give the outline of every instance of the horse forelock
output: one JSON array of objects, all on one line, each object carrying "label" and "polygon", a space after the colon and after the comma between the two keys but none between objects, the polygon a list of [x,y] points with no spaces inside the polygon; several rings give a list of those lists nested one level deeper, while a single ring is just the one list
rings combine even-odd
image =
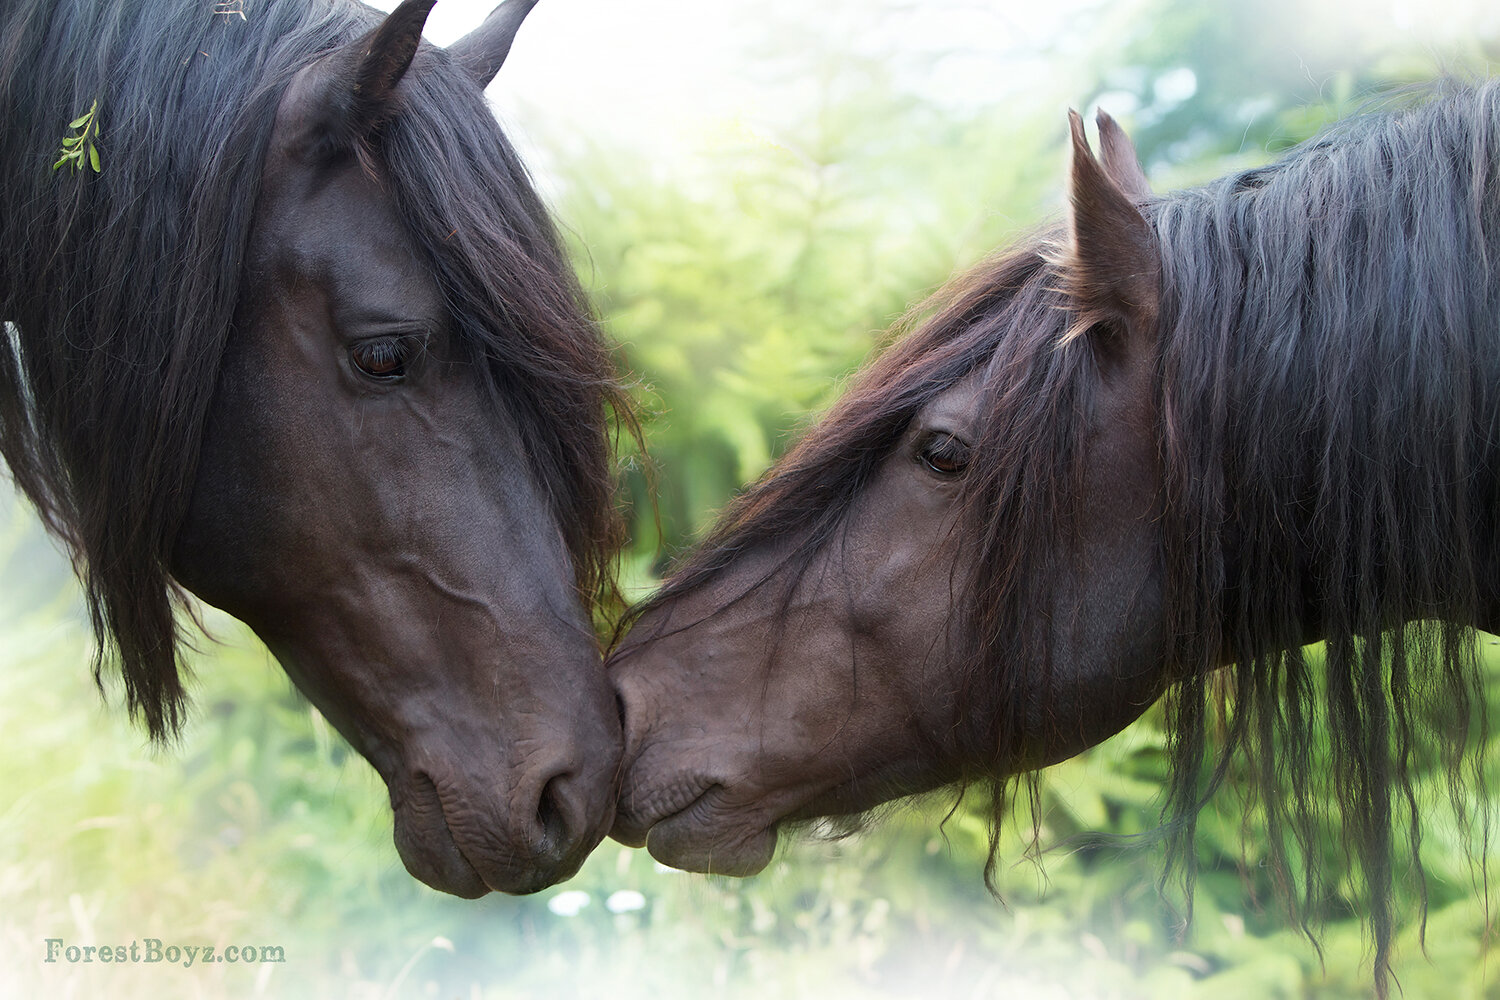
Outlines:
[{"label": "horse forelock", "polygon": [[[1058,234],[1051,229],[1035,234],[950,283],[930,299],[916,305],[898,325],[893,340],[783,458],[728,505],[709,535],[679,560],[655,595],[629,610],[616,637],[648,611],[713,583],[749,548],[780,546],[781,556],[772,569],[728,597],[729,604],[768,584],[780,588],[785,601],[815,558],[849,526],[856,499],[922,409],[969,376],[979,373],[984,384],[979,438],[970,468],[1020,464],[1039,472],[1058,463],[1046,444],[1070,426],[1056,404],[1086,362],[1086,345],[1060,346],[1069,318],[1050,256]],[[1015,597],[1025,591],[1024,566],[981,555],[972,560],[972,595],[982,606],[973,612],[987,634],[1002,634],[999,592]],[[971,475],[964,480],[960,502],[964,508],[957,530],[981,539],[1007,521],[992,499],[995,484]],[[1025,508],[1025,523],[1041,529],[1063,487],[1042,477],[1005,496]],[[1003,390],[1007,377],[1034,369],[1044,372],[1045,396]],[[991,692],[982,702],[987,707],[998,700]]]},{"label": "horse forelock", "polygon": [[524,168],[469,75],[440,51],[423,49],[402,85],[402,107],[381,140],[380,150],[402,216],[432,265],[449,309],[495,406],[502,407],[517,421],[529,464],[549,501],[574,563],[578,592],[588,606],[614,596],[614,557],[623,539],[623,524],[615,505],[611,431],[639,436],[632,404],[619,379],[614,358],[571,267],[567,254]]}]

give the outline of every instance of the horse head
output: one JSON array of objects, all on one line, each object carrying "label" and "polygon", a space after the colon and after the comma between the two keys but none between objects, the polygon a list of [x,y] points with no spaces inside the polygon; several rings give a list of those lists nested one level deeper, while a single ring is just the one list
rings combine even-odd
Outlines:
[{"label": "horse head", "polygon": [[[881,358],[822,423],[733,507],[714,537],[641,609],[610,665],[628,721],[627,771],[614,835],[675,866],[731,874],[756,872],[770,860],[781,823],[862,810],[887,800],[986,774],[1045,765],[1098,742],[1133,720],[1161,692],[1158,554],[1159,466],[1155,446],[1150,339],[1156,306],[1151,238],[1134,200],[1147,194],[1134,151],[1112,119],[1100,117],[1106,160],[1095,160],[1074,115],[1070,226],[1065,247],[1039,244],[1005,258],[921,331]],[[1033,433],[1052,408],[1086,407],[1075,448],[1094,457],[1080,468]],[[1050,651],[1004,696],[992,676],[997,642],[1016,654]],[[1088,514],[1066,540],[1041,518],[1048,496],[1071,490]],[[977,588],[1010,588],[1005,619],[965,613],[963,598]],[[1002,523],[976,529],[975,511],[992,493],[1014,506]],[[1074,370],[1085,352],[1098,377],[1084,399]],[[1059,309],[1059,269],[1082,308]],[[1002,554],[989,533],[1019,545]],[[993,553],[1005,566],[976,566]]]},{"label": "horse head", "polygon": [[[1150,195],[1128,138],[1104,115],[1097,159],[1072,115],[1068,220],[989,262],[948,291],[924,324],[878,359],[825,419],[732,506],[713,533],[639,610],[611,665],[626,717],[626,767],[614,835],[678,866],[743,875],[765,866],[787,821],[850,811],[950,783],[990,782],[998,823],[1013,779],[1107,739],[1164,694],[1170,764],[1162,836],[1191,881],[1194,819],[1237,755],[1271,835],[1259,846],[1275,884],[1319,900],[1338,891],[1314,859],[1324,814],[1336,811],[1366,889],[1377,994],[1387,991],[1398,831],[1420,876],[1416,747],[1441,762],[1460,825],[1489,829],[1456,788],[1484,802],[1485,682],[1470,629],[1500,623],[1495,530],[1500,308],[1499,83],[1345,125],[1272,164],[1159,198]],[[1221,720],[1214,767],[1203,776],[1214,718]]]},{"label": "horse head", "polygon": [[[420,42],[431,0],[406,0],[391,14],[308,1],[263,5],[245,19],[204,4],[121,4],[99,33],[96,5],[34,4],[1,21],[7,162],[3,303],[16,345],[0,358],[6,455],[19,483],[78,554],[105,657],[120,662],[128,703],[159,739],[173,734],[183,705],[172,603],[179,586],[248,623],[304,692],[387,782],[397,846],[409,871],[432,886],[461,895],[534,891],[571,875],[611,826],[621,730],[590,614],[619,537],[609,462],[609,408],[623,403],[606,347],[538,198],[482,97],[533,0],[511,0],[448,52]],[[98,80],[103,156],[79,174],[35,168],[38,150],[56,150],[55,115]],[[45,47],[67,38],[67,60]],[[86,80],[65,75],[98,62]],[[59,304],[89,300],[90,314]]]},{"label": "horse head", "polygon": [[[572,873],[608,828],[619,724],[564,533],[533,450],[541,450],[516,412],[528,399],[487,384],[488,345],[475,339],[402,215],[381,151],[387,129],[399,126],[404,92],[430,2],[408,0],[375,31],[320,58],[294,76],[276,112],[246,263],[247,281],[207,426],[196,487],[174,552],[173,573],[194,592],[249,623],[304,691],[378,770],[389,786],[397,847],[411,872],[430,884],[461,895],[540,888]],[[519,21],[513,5],[459,48],[479,90],[496,71]],[[492,314],[500,337],[532,321],[521,295],[513,312]],[[518,253],[503,229],[517,223],[500,215],[479,220]]]}]

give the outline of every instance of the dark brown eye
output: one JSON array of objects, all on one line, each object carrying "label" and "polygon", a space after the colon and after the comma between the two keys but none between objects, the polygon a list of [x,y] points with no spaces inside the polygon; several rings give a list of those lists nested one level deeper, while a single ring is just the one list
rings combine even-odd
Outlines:
[{"label": "dark brown eye", "polygon": [[402,340],[397,338],[382,338],[357,342],[350,349],[350,358],[355,368],[368,378],[383,382],[400,381],[406,374],[408,348]]},{"label": "dark brown eye", "polygon": [[927,438],[922,444],[918,453],[920,460],[932,473],[945,478],[955,477],[963,472],[969,463],[970,449],[966,444],[951,434],[935,433]]}]

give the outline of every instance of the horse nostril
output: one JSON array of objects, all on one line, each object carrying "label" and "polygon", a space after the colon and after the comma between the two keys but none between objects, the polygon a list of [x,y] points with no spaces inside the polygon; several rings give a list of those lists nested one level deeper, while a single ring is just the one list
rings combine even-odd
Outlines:
[{"label": "horse nostril", "polygon": [[627,727],[627,713],[625,701],[623,695],[617,686],[614,690],[615,700],[621,731],[628,737],[629,731]]},{"label": "horse nostril", "polygon": [[569,845],[568,825],[566,817],[564,785],[568,775],[558,775],[548,780],[542,789],[537,811],[537,819],[545,842],[551,850],[566,850]]}]

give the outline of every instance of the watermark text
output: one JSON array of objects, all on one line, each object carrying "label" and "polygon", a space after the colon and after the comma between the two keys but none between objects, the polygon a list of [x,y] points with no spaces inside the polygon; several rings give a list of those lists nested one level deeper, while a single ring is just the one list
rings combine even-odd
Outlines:
[{"label": "watermark text", "polygon": [[44,963],[87,964],[160,964],[190,968],[196,965],[227,963],[250,964],[285,963],[284,946],[243,944],[226,946],[167,944],[156,938],[133,940],[129,944],[99,945],[71,945],[61,938],[46,938]]}]

